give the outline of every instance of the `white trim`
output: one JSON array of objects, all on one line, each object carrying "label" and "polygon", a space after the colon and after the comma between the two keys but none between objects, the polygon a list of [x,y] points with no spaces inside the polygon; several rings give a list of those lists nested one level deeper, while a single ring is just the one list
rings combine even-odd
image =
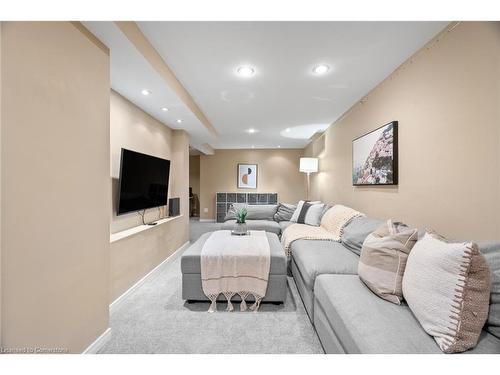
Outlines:
[{"label": "white trim", "polygon": [[215,219],[199,219],[199,222],[215,222]]},{"label": "white trim", "polygon": [[175,260],[190,243],[189,241],[186,242],[158,265],[133,285],[121,295],[114,300],[109,306],[109,313],[112,314],[113,312],[124,299],[136,289],[145,282],[147,278],[148,278],[161,269],[161,267]]},{"label": "white trim", "polygon": [[99,337],[82,352],[82,354],[97,354],[97,353],[111,337],[111,329],[109,326]]}]

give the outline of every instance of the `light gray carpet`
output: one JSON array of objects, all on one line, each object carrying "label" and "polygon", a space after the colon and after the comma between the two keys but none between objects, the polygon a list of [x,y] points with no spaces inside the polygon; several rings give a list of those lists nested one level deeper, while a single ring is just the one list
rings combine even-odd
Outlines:
[{"label": "light gray carpet", "polygon": [[[218,312],[212,314],[206,313],[209,303],[186,303],[181,298],[180,256],[174,260],[163,265],[160,270],[121,302],[110,316],[111,339],[100,349],[99,353],[257,353],[323,353],[320,343],[305,311],[292,278],[288,278],[289,289],[286,303],[282,305],[263,304],[258,312],[238,312],[239,304],[235,303],[235,312],[230,313],[223,311],[226,307],[226,303],[218,303]],[[203,233],[219,226],[215,223],[191,222],[191,235],[193,240]]]},{"label": "light gray carpet", "polygon": [[189,239],[191,243],[192,243],[198,239],[203,233],[220,229],[221,225],[221,223],[211,222],[201,222],[197,219],[190,219],[190,237]]}]

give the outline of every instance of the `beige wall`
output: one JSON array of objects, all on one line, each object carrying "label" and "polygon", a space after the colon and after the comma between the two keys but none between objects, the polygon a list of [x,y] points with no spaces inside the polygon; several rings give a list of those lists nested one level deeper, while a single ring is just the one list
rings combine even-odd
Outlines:
[{"label": "beige wall", "polygon": [[2,182],[2,167],[1,169],[2,163],[1,141],[2,125],[2,83],[1,85],[2,79],[2,34],[3,22],[0,21],[0,347],[3,347],[2,336],[2,312],[3,308],[2,297],[2,230],[1,232],[2,224],[1,220],[2,216],[1,214],[2,210],[2,203],[1,199],[2,195],[2,188],[1,190]]},{"label": "beige wall", "polygon": [[[119,178],[121,149],[124,148],[166,159],[172,160],[172,147],[173,131],[168,127],[156,120],[116,92],[111,90],[110,124],[111,144],[111,157],[110,162],[112,185],[112,206],[110,214],[112,218],[111,225],[111,234],[125,229],[140,225],[142,221],[140,217],[136,212],[117,216],[118,192],[118,184]],[[151,221],[158,218],[158,210],[155,208],[146,211],[146,220]],[[174,180],[171,174],[170,183]],[[172,187],[169,185],[169,196]]]},{"label": "beige wall", "polygon": [[[111,175],[112,185],[111,232],[115,233],[141,224],[141,219],[137,213],[133,213],[116,216],[117,196],[121,148],[125,148],[171,160],[169,192],[170,197],[181,197],[181,207],[184,217],[180,219],[157,226],[146,231],[111,244],[111,260],[110,269],[111,289],[109,302],[113,301],[188,240],[188,136],[184,131],[172,130],[150,116],[114,91],[111,91]],[[146,220],[150,221],[158,219],[158,209],[149,209],[146,214]]]},{"label": "beige wall", "polygon": [[197,194],[199,198],[200,192],[200,158],[199,154],[194,156],[190,156],[189,159],[189,185],[192,189],[193,194]]},{"label": "beige wall", "polygon": [[[370,93],[362,102],[355,105],[347,114],[328,129],[324,137],[324,149],[320,155],[320,172],[312,177],[312,197],[330,202],[347,204],[372,216],[383,218],[390,217],[421,227],[432,227],[447,236],[458,238],[489,239],[500,239],[500,129],[499,100],[500,32],[499,23],[470,23],[466,22],[432,42]],[[393,120],[399,121],[399,187],[353,187],[351,181],[352,139]],[[321,139],[306,149],[309,155],[321,152]]]},{"label": "beige wall", "polygon": [[110,205],[109,156],[109,55],[94,43],[72,24],[67,22],[8,22],[3,24],[2,36],[2,137],[1,141],[2,177],[2,343],[4,347],[55,348],[67,349],[71,352],[81,352],[108,327],[109,277],[109,209]]},{"label": "beige wall", "polygon": [[[500,120],[500,64],[497,65],[498,71],[497,73],[499,78],[497,82],[497,88],[498,92],[497,99],[498,103],[497,104],[497,115]],[[498,223],[497,228],[497,233],[499,233],[498,237],[500,237],[500,198],[498,203],[497,210],[497,216],[498,214],[497,223]],[[497,38],[497,49],[500,54],[500,38]],[[498,152],[498,164],[500,167],[500,152]],[[500,146],[500,129],[498,132],[498,140]],[[500,174],[499,172],[498,177],[499,181],[498,182],[500,187]],[[500,29],[499,23],[497,21],[497,30]]]},{"label": "beige wall", "polygon": [[[249,149],[227,150],[218,149],[214,155],[200,155],[200,218],[205,219],[214,219],[215,193],[219,191],[224,192],[277,192],[279,201],[284,202],[296,202],[305,197],[305,175],[299,171],[299,160],[303,153],[302,149]],[[237,163],[258,163],[258,174],[257,189],[237,189]],[[204,208],[208,208],[208,212],[204,212]]]}]

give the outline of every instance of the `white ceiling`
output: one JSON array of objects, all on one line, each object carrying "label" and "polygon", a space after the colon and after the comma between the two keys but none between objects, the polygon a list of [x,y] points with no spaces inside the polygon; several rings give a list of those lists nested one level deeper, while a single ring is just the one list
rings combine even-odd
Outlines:
[{"label": "white ceiling", "polygon": [[[325,129],[401,64],[446,26],[447,22],[137,22],[140,28],[190,94],[218,132],[219,138],[213,138],[203,126],[112,22],[86,22],[85,25],[111,49],[111,71],[112,87],[151,115],[173,128],[185,128],[192,137],[191,144],[195,146],[208,143],[215,148],[276,148],[301,148],[307,144],[307,140],[315,131]],[[257,73],[251,78],[243,79],[235,74],[236,67],[247,64],[252,65]],[[318,63],[327,63],[332,68],[325,76],[314,76],[311,69]],[[145,87],[154,93],[146,98],[139,93]],[[257,133],[249,134],[245,131],[250,128],[258,129]],[[172,109],[168,112],[161,112],[163,105]],[[175,122],[176,118],[184,118],[182,125]]]},{"label": "white ceiling", "polygon": [[[213,146],[217,148],[276,147],[303,147],[315,130],[326,128],[402,63],[446,26],[447,22],[138,22],[139,27],[162,56],[220,134]],[[250,79],[243,79],[235,74],[235,69],[242,64],[249,64],[255,67],[257,73]],[[312,75],[312,68],[319,63],[325,63],[332,67],[328,75],[321,76]],[[255,128],[260,131],[252,136],[244,131],[249,128]],[[301,136],[301,139],[284,137],[287,135]],[[291,127],[289,133],[283,131]]]},{"label": "white ceiling", "polygon": [[[213,138],[198,119],[182,101],[178,98],[176,94],[136,48],[132,45],[126,37],[113,22],[84,22],[84,25],[110,49],[111,87],[150,115],[171,128],[178,129],[184,129],[189,132],[192,144],[201,148],[202,143],[212,142]],[[151,95],[145,96],[140,93],[144,89],[151,90]],[[162,111],[163,107],[169,108],[167,112]],[[182,123],[177,123],[178,119],[182,119]]]}]

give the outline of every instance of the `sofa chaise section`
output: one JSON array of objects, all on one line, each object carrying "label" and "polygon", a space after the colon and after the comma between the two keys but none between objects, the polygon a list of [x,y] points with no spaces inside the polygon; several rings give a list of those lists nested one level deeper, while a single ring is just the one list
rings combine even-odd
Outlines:
[{"label": "sofa chaise section", "polygon": [[308,240],[297,240],[291,244],[291,252],[292,256],[291,265],[292,274],[310,319],[313,320],[314,285],[317,276],[323,274],[357,274],[359,257],[352,252],[346,249],[341,243],[330,241]]},{"label": "sofa chaise section", "polygon": [[314,316],[313,312],[314,306],[314,287],[316,276],[324,274],[338,274],[357,275],[359,256],[365,238],[383,222],[380,220],[364,216],[355,218],[348,223],[344,229],[341,242],[310,240],[298,240],[292,243],[291,248],[291,267],[295,282],[312,323]]},{"label": "sofa chaise section", "polygon": [[[442,353],[433,338],[425,332],[406,304],[398,305],[385,301],[374,294],[362,283],[357,275],[321,275],[316,278],[314,290],[314,322],[316,330],[326,353],[403,354],[421,354]],[[473,349],[464,353],[476,354],[487,353],[500,353],[500,339],[483,330],[477,346]]]}]

